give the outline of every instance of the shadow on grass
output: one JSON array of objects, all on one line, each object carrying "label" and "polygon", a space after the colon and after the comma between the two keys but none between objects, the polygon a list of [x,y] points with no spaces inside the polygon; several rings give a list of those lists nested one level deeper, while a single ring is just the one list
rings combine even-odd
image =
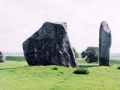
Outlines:
[{"label": "shadow on grass", "polygon": [[23,67],[19,67],[7,68],[0,68],[0,70],[7,70],[20,68],[26,67],[30,67],[28,66],[21,66]]},{"label": "shadow on grass", "polygon": [[99,67],[99,65],[77,65],[80,67],[89,67],[87,68],[92,67]]}]

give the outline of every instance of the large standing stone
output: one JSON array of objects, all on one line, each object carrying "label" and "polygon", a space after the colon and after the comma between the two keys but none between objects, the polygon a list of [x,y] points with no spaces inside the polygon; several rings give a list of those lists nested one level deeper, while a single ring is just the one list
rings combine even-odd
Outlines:
[{"label": "large standing stone", "polygon": [[33,35],[23,42],[23,46],[24,54],[25,58],[29,65],[52,65],[52,64],[64,66],[68,67],[72,66],[70,67],[76,67],[77,65],[75,58],[75,57],[71,48],[71,47],[68,36],[67,35],[67,27],[66,23],[58,23],[60,24],[55,23],[45,22],[41,28],[33,34]]},{"label": "large standing stone", "polygon": [[0,62],[4,62],[6,58],[2,52],[0,50]]},{"label": "large standing stone", "polygon": [[110,65],[109,60],[109,51],[111,44],[111,32],[109,27],[108,26],[107,22],[103,21],[100,26],[99,40],[99,65],[102,66],[109,66]]}]

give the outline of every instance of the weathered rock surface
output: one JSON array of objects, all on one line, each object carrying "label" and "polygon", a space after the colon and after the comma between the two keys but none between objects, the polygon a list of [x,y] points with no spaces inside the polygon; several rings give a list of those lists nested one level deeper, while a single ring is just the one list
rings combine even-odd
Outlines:
[{"label": "weathered rock surface", "polygon": [[111,44],[111,32],[108,26],[107,22],[103,21],[100,26],[99,40],[99,65],[102,66],[109,66],[110,65],[109,60],[109,55]]},{"label": "weathered rock surface", "polygon": [[0,62],[4,62],[6,58],[0,50]]},{"label": "weathered rock surface", "polygon": [[67,27],[66,23],[58,23],[60,24],[55,23],[45,22],[41,28],[33,34],[33,35],[23,42],[23,46],[24,54],[25,58],[29,65],[53,65],[51,64],[56,65],[58,65],[68,67],[76,67],[77,65],[73,51],[72,51],[68,36],[67,35]]}]

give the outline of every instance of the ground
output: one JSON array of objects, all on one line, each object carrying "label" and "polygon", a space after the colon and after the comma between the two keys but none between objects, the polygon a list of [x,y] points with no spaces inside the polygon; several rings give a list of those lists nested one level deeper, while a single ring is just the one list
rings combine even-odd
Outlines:
[{"label": "ground", "polygon": [[[8,60],[9,58],[3,63],[0,63],[0,90],[119,90],[120,86],[120,79],[119,81],[120,75],[120,70],[116,68],[119,66],[120,62],[120,60],[118,59],[111,59],[111,66],[99,66],[98,63],[87,64],[83,59],[78,59],[77,62],[78,62],[80,66],[86,66],[90,72],[88,75],[81,75],[83,74],[78,75],[73,73],[76,68],[67,68],[65,67],[52,65],[48,66],[28,66],[27,62],[23,60],[19,59],[13,60]],[[57,70],[54,70],[54,68],[57,68]]]}]

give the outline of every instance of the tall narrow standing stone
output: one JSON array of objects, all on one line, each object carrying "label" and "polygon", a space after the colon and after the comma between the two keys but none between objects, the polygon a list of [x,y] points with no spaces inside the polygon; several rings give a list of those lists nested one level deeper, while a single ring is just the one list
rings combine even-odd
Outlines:
[{"label": "tall narrow standing stone", "polygon": [[102,66],[109,66],[110,65],[109,60],[109,51],[111,44],[111,32],[109,27],[108,26],[107,22],[105,21],[103,21],[100,26],[99,40],[99,65]]}]

